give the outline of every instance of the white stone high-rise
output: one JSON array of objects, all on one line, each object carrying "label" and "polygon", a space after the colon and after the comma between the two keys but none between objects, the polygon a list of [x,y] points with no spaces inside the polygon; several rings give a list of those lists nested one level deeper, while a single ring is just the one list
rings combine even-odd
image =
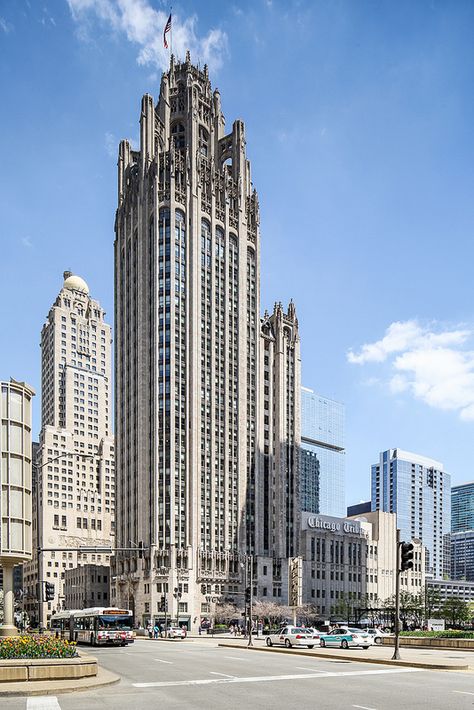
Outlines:
[{"label": "white stone high-rise", "polygon": [[[33,500],[33,530],[35,548],[69,548],[85,546],[110,546],[114,539],[115,488],[114,483],[114,441],[112,433],[111,328],[104,320],[105,313],[98,302],[91,298],[86,282],[78,276],[65,271],[63,286],[49,313],[41,333],[42,369],[42,423],[36,463],[36,481]],[[30,616],[37,618],[36,582],[52,582],[55,586],[55,600],[43,605],[41,619],[45,625],[53,612],[63,606],[63,583],[65,570],[87,563],[109,564],[109,555],[61,550],[37,554],[35,549],[33,560],[24,567],[25,604]]]},{"label": "white stone high-rise", "polygon": [[[158,103],[149,94],[142,97],[139,151],[124,140],[119,147],[115,253],[116,332],[115,336],[117,476],[117,547],[145,545],[143,556],[131,551],[116,556],[115,601],[121,605],[132,593],[137,621],[161,618],[161,598],[166,594],[170,616],[195,628],[201,618],[212,615],[210,599],[242,590],[242,554],[260,555],[265,531],[259,529],[262,494],[271,498],[275,488],[292,480],[293,455],[271,456],[272,490],[264,489],[261,479],[263,443],[263,384],[261,379],[260,264],[259,212],[257,194],[252,183],[243,122],[237,119],[227,133],[218,90],[212,91],[207,71],[192,66],[188,52],[185,62],[176,63],[172,57],[169,71],[163,74]],[[275,512],[273,500],[266,524],[285,514],[278,536],[282,550],[293,549],[293,510]],[[298,341],[293,309],[286,328],[284,316],[275,314],[278,349],[291,331],[291,348]],[[276,377],[275,387],[294,387],[300,376],[288,379]],[[277,435],[294,428],[282,412]],[[292,413],[296,399],[274,396],[277,403],[291,402]],[[275,351],[275,361],[288,355],[290,348]],[[276,367],[282,375],[287,360]],[[294,366],[300,367],[298,350]],[[274,437],[264,445],[274,447]]]}]

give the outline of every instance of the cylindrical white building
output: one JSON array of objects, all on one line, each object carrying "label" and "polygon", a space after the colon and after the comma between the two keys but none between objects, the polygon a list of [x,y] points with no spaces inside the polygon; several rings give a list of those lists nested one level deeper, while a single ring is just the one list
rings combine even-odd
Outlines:
[{"label": "cylindrical white building", "polygon": [[13,566],[32,558],[32,443],[31,432],[32,410],[32,398],[36,394],[28,384],[11,379],[10,382],[0,382],[1,394],[1,402],[0,406],[1,418],[0,448],[1,492],[0,506],[1,520],[0,549],[0,564],[3,569],[4,621],[0,628],[0,636],[16,635],[17,630],[14,624]]}]

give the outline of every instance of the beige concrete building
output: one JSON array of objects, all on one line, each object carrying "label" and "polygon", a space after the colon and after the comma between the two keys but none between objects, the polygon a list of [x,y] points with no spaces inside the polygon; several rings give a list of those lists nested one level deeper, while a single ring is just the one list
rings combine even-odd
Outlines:
[{"label": "beige concrete building", "polygon": [[[380,606],[395,594],[396,546],[396,514],[379,511],[365,513],[361,516],[353,516],[349,519],[358,521],[366,536],[367,547],[366,570],[367,593],[369,602],[376,607],[380,601]],[[425,584],[425,549],[419,540],[412,540],[414,547],[413,569],[401,573],[400,590],[416,595],[423,591]]]},{"label": "beige concrete building", "polygon": [[[99,303],[90,297],[88,286],[82,278],[65,271],[63,286],[49,313],[41,334],[42,368],[42,424],[36,464],[36,482],[33,501],[35,528],[35,548],[71,548],[85,546],[104,546],[114,544],[114,519],[115,497],[114,474],[114,442],[112,434],[111,383],[111,328],[104,320],[104,312]],[[40,619],[46,624],[54,610],[64,607],[63,581],[66,570],[87,563],[109,564],[110,555],[78,552],[65,549],[35,554],[31,563],[24,567],[24,586],[31,619],[37,618],[37,582],[52,582],[55,587],[55,599],[40,606]]]},{"label": "beige concrete building", "polygon": [[110,605],[110,565],[85,564],[74,568],[65,570],[64,583],[64,587],[65,609],[78,609],[94,607],[106,607]]},{"label": "beige concrete building", "polygon": [[[157,104],[149,94],[141,99],[140,148],[135,152],[126,140],[119,147],[115,254],[116,276],[116,330],[117,546],[142,542],[147,549],[142,558],[134,551],[122,553],[116,559],[115,601],[122,606],[132,584],[137,622],[160,617],[161,595],[166,594],[171,617],[196,628],[201,616],[212,614],[211,600],[241,590],[243,554],[259,554],[266,524],[267,545],[274,545],[269,532],[281,511],[282,517],[276,534],[282,551],[291,548],[294,534],[287,500],[278,513],[271,502],[262,530],[257,530],[262,496],[271,499],[276,487],[293,479],[293,470],[278,478],[293,456],[298,437],[291,422],[292,439],[287,450],[279,452],[275,470],[261,487],[260,473],[260,447],[273,445],[274,441],[259,442],[264,388],[261,378],[260,255],[258,196],[252,184],[243,121],[236,120],[227,132],[218,89],[212,91],[206,66],[202,71],[191,64],[189,54],[181,64],[171,60],[170,70],[163,75]],[[283,317],[280,306],[273,317],[279,328],[275,358],[295,357],[295,365],[299,360],[294,309]],[[276,397],[276,407],[286,402],[293,413],[297,395],[292,400]],[[298,379],[289,366],[293,378],[276,385],[293,388]],[[286,428],[286,420],[279,426],[278,435]]]},{"label": "beige concrete building", "polygon": [[2,569],[2,587],[4,594],[4,620],[0,628],[0,636],[9,636],[18,633],[13,620],[14,604],[13,569],[15,565],[31,558],[32,550],[32,399],[35,394],[34,390],[25,383],[12,379],[8,382],[0,382],[0,476],[1,486],[0,509],[1,524],[0,545],[0,565]]}]

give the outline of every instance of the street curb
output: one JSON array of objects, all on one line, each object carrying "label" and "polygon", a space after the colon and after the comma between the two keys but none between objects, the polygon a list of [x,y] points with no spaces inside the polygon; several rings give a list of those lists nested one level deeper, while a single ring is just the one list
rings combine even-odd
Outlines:
[{"label": "street curb", "polygon": [[[66,681],[40,681],[18,682],[12,682],[11,685],[16,687],[9,690],[0,689],[0,698],[8,697],[25,696],[61,695],[66,693],[79,692],[93,690],[120,682],[121,677],[111,672],[99,667],[98,674],[94,680],[87,678],[84,684],[80,684],[81,679],[73,679]],[[39,685],[43,686],[40,689]]]},{"label": "street curb", "polygon": [[298,655],[306,657],[313,657],[346,660],[350,662],[356,662],[398,666],[411,667],[432,670],[461,670],[465,671],[470,669],[469,665],[440,664],[434,663],[415,662],[387,659],[362,658],[358,657],[351,659],[346,656],[328,653],[310,651],[306,652],[295,649],[277,648],[270,647],[244,646],[238,646],[234,644],[219,643],[218,646],[222,647],[246,649],[252,651],[261,651],[265,652]]}]

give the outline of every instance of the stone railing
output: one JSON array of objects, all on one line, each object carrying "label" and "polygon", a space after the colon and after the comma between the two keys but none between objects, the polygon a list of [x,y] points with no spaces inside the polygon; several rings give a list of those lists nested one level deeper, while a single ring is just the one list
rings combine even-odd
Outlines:
[{"label": "stone railing", "polygon": [[97,673],[97,658],[79,652],[79,656],[75,658],[27,659],[16,659],[0,660],[0,682],[7,682],[57,680],[77,679],[87,677],[95,677]]}]

